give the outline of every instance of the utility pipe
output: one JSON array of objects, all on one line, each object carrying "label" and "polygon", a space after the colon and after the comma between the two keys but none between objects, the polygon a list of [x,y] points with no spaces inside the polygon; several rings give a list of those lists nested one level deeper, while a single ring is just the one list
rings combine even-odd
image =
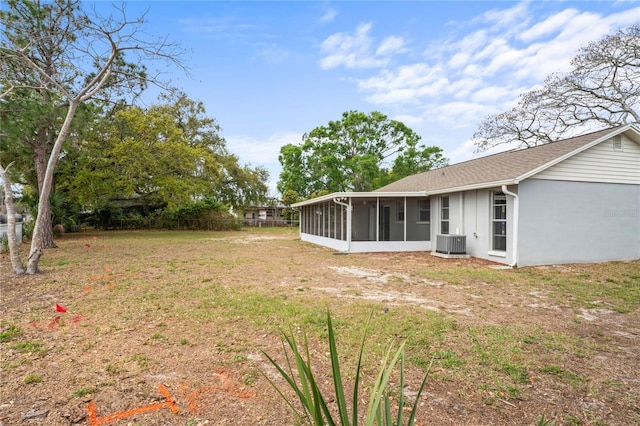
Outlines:
[{"label": "utility pipe", "polygon": [[514,200],[513,229],[513,251],[512,253],[513,259],[509,266],[513,267],[517,267],[518,257],[518,234],[519,228],[518,224],[519,212],[519,198],[517,194],[512,192],[508,190],[506,185],[502,185],[502,192],[507,195],[511,196]]},{"label": "utility pipe", "polygon": [[351,198],[349,198],[349,204],[344,203],[340,201],[339,202],[337,198],[333,198],[334,203],[335,203],[344,207],[346,207],[347,211],[347,231],[346,229],[347,236],[346,234],[347,242],[347,251],[345,252],[349,253],[350,251],[351,239],[351,229],[352,211]]}]

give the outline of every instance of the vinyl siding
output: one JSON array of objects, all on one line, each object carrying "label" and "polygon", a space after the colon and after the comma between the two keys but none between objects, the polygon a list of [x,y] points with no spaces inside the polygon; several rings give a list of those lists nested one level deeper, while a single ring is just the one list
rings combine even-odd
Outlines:
[{"label": "vinyl siding", "polygon": [[597,145],[541,172],[531,177],[531,179],[560,180],[567,181],[633,184],[640,184],[640,146],[624,135],[622,135],[622,150],[613,150],[613,139],[608,139]]}]

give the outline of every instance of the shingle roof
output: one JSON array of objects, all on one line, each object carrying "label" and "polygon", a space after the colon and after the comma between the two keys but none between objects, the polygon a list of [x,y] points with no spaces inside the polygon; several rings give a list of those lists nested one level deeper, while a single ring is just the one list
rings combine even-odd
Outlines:
[{"label": "shingle roof", "polygon": [[373,192],[399,192],[434,191],[499,182],[512,181],[528,173],[603,137],[620,128],[611,128],[539,146],[523,149],[507,151],[421,173],[404,178],[378,189]]}]

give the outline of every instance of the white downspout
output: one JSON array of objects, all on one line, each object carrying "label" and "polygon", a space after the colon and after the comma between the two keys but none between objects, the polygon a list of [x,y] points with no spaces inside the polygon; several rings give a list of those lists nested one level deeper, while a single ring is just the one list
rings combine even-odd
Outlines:
[{"label": "white downspout", "polygon": [[350,252],[351,240],[351,229],[352,211],[351,198],[349,198],[349,204],[348,204],[341,202],[334,198],[333,201],[337,204],[347,208],[347,227],[346,231],[347,247],[347,251],[345,252],[349,253]]},{"label": "white downspout", "polygon": [[514,198],[513,231],[513,254],[512,252],[513,259],[509,266],[513,267],[517,267],[518,257],[518,233],[519,225],[518,227],[519,209],[519,198],[517,194],[509,191],[506,185],[502,185],[502,192]]}]

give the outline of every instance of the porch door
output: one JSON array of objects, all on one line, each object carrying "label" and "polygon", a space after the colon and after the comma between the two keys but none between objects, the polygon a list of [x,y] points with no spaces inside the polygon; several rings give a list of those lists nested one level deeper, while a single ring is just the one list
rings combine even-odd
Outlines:
[{"label": "porch door", "polygon": [[391,208],[389,205],[384,205],[380,207],[380,214],[379,235],[380,241],[389,241],[390,237],[390,230]]}]

